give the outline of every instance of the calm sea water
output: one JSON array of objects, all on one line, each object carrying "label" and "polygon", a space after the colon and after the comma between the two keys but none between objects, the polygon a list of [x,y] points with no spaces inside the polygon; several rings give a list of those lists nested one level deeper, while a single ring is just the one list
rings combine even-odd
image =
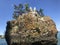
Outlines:
[{"label": "calm sea water", "polygon": [[60,32],[59,31],[57,36],[58,38],[58,45],[60,45]]},{"label": "calm sea water", "polygon": [[[7,44],[5,40],[6,39],[0,39],[0,45],[7,45]],[[58,36],[58,41],[57,45],[60,45],[60,31],[57,36]]]}]

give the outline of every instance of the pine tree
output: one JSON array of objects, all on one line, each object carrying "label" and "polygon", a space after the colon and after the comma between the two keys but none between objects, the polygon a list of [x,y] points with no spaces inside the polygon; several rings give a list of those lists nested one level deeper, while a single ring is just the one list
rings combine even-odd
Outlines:
[{"label": "pine tree", "polygon": [[17,19],[16,18],[19,16],[17,15],[21,15],[23,12],[23,5],[21,4],[17,5],[19,6],[14,5],[14,9],[13,18]]},{"label": "pine tree", "polygon": [[43,9],[40,8],[39,12],[41,16],[44,16]]},{"label": "pine tree", "polygon": [[25,11],[27,11],[28,13],[29,9],[29,4],[25,4]]},{"label": "pine tree", "polygon": [[29,11],[29,4],[25,4],[24,6],[25,6],[24,8],[22,4],[17,5],[19,6],[14,5],[14,9],[13,18],[16,19],[19,15],[23,15],[21,14]]}]

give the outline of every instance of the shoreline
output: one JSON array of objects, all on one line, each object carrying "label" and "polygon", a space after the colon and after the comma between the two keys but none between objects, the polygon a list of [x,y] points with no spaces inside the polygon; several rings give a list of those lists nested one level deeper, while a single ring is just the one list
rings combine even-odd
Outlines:
[{"label": "shoreline", "polygon": [[0,35],[0,39],[4,39],[4,35]]}]

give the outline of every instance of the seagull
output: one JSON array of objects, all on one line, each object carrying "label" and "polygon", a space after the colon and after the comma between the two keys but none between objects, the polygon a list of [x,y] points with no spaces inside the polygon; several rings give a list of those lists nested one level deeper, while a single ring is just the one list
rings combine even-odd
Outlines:
[{"label": "seagull", "polygon": [[36,7],[34,7],[34,13],[36,11]]},{"label": "seagull", "polygon": [[32,7],[30,7],[30,11],[32,11]]}]

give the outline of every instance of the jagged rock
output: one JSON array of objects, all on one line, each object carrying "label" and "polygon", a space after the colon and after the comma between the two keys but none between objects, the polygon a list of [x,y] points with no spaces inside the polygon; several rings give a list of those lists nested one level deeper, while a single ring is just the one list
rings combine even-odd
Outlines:
[{"label": "jagged rock", "polygon": [[37,13],[31,12],[27,12],[29,13],[25,13],[21,15],[19,15],[19,16],[16,20],[8,21],[7,24],[5,36],[6,42],[7,40],[8,45],[56,45],[57,43],[57,32],[58,32],[56,28],[56,26],[54,22],[50,17],[46,16],[42,17],[36,12]]}]

